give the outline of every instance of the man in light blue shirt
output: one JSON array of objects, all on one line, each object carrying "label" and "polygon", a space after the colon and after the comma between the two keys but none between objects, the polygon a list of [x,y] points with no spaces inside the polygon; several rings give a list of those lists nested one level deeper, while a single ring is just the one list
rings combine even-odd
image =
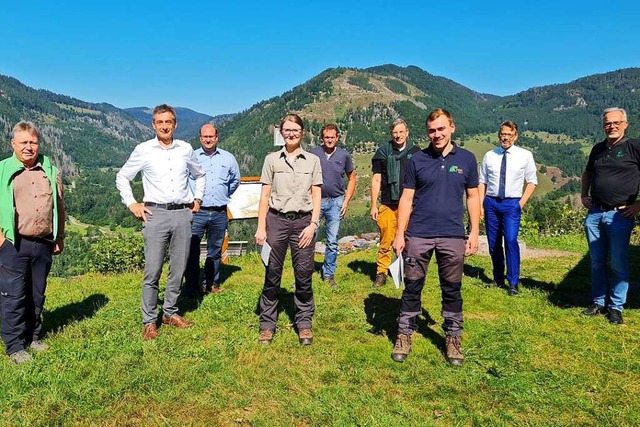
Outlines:
[{"label": "man in light blue shirt", "polygon": [[207,237],[207,254],[204,267],[204,291],[217,293],[222,292],[220,285],[220,268],[222,257],[222,248],[228,224],[227,207],[231,196],[239,186],[240,180],[240,173],[238,163],[232,154],[217,147],[218,139],[217,129],[211,124],[205,124],[200,131],[200,138],[201,148],[195,150],[196,157],[206,174],[206,186],[200,210],[193,217],[190,254],[185,275],[184,296],[197,296],[202,288],[198,286],[200,274],[199,262],[200,256],[200,242],[206,230]]}]

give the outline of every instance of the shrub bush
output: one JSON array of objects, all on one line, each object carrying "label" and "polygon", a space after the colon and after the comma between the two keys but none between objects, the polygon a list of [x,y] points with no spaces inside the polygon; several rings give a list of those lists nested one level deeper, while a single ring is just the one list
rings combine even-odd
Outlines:
[{"label": "shrub bush", "polygon": [[98,240],[91,245],[90,252],[91,270],[95,272],[104,273],[119,273],[144,269],[144,257],[143,236],[137,233],[135,234],[120,234],[113,236],[106,236]]}]

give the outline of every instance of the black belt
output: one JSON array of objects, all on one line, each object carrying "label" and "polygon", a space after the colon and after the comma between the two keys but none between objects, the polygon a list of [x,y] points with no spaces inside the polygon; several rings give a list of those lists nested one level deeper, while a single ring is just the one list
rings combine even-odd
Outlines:
[{"label": "black belt", "polygon": [[594,203],[593,206],[598,208],[603,211],[610,211],[614,210],[615,211],[620,210],[621,207],[624,206],[626,207],[626,205],[618,205],[616,206],[610,205],[603,203]]},{"label": "black belt", "polygon": [[311,212],[282,212],[275,210],[277,209],[269,208],[269,212],[270,212],[276,215],[286,218],[286,219],[293,220],[305,217],[311,215]]},{"label": "black belt", "polygon": [[152,202],[144,202],[144,206],[152,207],[169,210],[177,210],[189,208],[190,210],[193,206],[193,203],[187,204],[170,203],[164,204],[160,204]]},{"label": "black belt", "polygon": [[32,237],[19,234],[16,236],[20,239],[32,242],[36,242],[50,244],[54,242],[53,238],[53,234],[51,234],[41,237]]},{"label": "black belt", "polygon": [[502,198],[495,196],[486,196],[488,197],[499,201],[515,199],[520,199],[520,197],[506,197]]},{"label": "black belt", "polygon": [[227,206],[225,205],[223,206],[202,206],[201,205],[200,210],[211,211],[221,212],[227,210]]}]

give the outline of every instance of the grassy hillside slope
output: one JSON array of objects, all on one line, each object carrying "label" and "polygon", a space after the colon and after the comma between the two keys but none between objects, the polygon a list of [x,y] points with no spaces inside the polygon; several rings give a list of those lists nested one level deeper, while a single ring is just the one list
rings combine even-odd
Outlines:
[{"label": "grassy hillside slope", "polygon": [[544,244],[573,250],[553,257],[523,260],[523,293],[509,298],[504,290],[486,287],[491,264],[487,256],[468,257],[462,286],[465,303],[464,367],[457,369],[445,364],[436,268],[432,266],[422,300],[429,315],[420,317],[412,354],[403,365],[390,360],[401,292],[389,285],[379,290],[370,287],[375,255],[372,250],[340,256],[336,278],[340,287],[331,290],[314,275],[317,309],[314,321],[315,341],[311,347],[301,347],[293,330],[292,274],[289,263],[285,269],[278,331],[271,346],[259,346],[256,307],[264,271],[257,254],[235,259],[224,270],[226,293],[207,296],[200,305],[182,303],[182,310],[197,323],[190,331],[161,327],[158,341],[142,343],[139,305],[141,273],[116,276],[86,276],[71,280],[51,280],[44,321],[51,349],[28,364],[17,366],[0,357],[0,425],[12,425],[277,426],[553,425],[640,425],[640,404],[636,398],[640,390],[638,288],[632,288],[625,326],[612,326],[603,318],[585,318],[578,313],[589,301],[588,268],[582,236]]}]

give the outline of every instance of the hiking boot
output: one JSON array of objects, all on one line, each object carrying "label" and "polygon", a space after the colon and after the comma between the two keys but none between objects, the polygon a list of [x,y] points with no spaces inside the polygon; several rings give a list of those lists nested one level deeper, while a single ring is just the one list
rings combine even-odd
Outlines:
[{"label": "hiking boot", "polygon": [[446,336],[446,359],[451,365],[458,366],[462,366],[464,357],[461,347],[461,336]]},{"label": "hiking boot", "polygon": [[266,345],[270,344],[273,338],[275,330],[271,329],[264,329],[259,331],[259,343],[265,345]]},{"label": "hiking boot", "polygon": [[35,340],[30,343],[29,347],[33,350],[37,352],[43,352],[49,349],[49,345],[48,345],[40,340]]},{"label": "hiking boot", "polygon": [[376,276],[372,286],[375,288],[379,288],[385,285],[386,284],[387,276],[385,273],[377,273]]},{"label": "hiking boot", "polygon": [[20,351],[13,353],[9,356],[10,360],[17,364],[21,364],[29,361],[33,358],[24,350],[20,350]]},{"label": "hiking boot", "polygon": [[511,296],[515,296],[519,294],[520,293],[518,288],[519,287],[510,285],[508,291],[508,295]]},{"label": "hiking boot", "polygon": [[312,331],[309,327],[304,329],[300,329],[298,334],[299,336],[299,343],[302,345],[311,345],[313,341],[313,336]]},{"label": "hiking boot", "polygon": [[589,316],[593,316],[604,313],[604,307],[595,303],[590,306],[581,312],[581,314]]},{"label": "hiking boot", "polygon": [[411,335],[399,333],[397,338],[391,357],[394,361],[399,362],[404,362],[408,356],[411,351],[412,339]]},{"label": "hiking boot", "polygon": [[331,287],[337,287],[337,283],[335,281],[334,276],[330,276],[324,279]]},{"label": "hiking boot", "polygon": [[611,309],[610,308],[608,317],[611,324],[615,324],[620,325],[618,324],[623,324],[623,319],[621,310]]}]

